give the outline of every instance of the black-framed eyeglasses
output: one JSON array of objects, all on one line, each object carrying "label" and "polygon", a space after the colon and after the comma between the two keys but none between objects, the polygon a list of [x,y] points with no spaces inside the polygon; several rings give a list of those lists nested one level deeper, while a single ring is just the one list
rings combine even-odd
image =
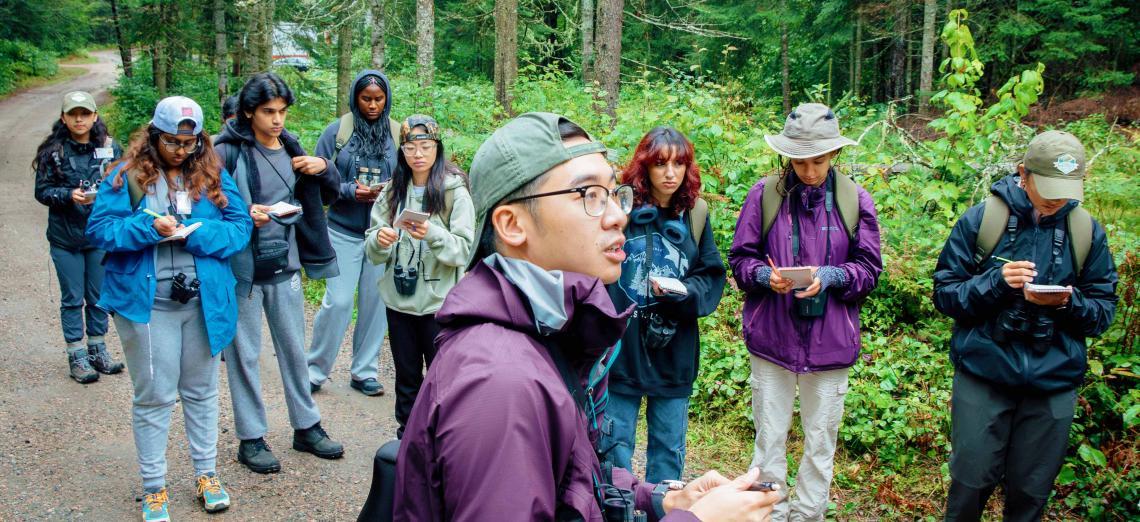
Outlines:
[{"label": "black-framed eyeglasses", "polygon": [[168,152],[173,153],[177,152],[180,149],[184,150],[187,154],[193,153],[199,146],[200,138],[195,138],[192,142],[168,141],[160,136],[159,141]]},{"label": "black-framed eyeglasses", "polygon": [[629,214],[632,210],[634,197],[633,186],[622,184],[611,190],[603,185],[591,185],[532,195],[506,201],[504,204],[510,204],[537,198],[572,193],[576,193],[581,196],[584,210],[587,215],[593,217],[599,217],[603,215],[611,198],[617,204],[624,214]]}]

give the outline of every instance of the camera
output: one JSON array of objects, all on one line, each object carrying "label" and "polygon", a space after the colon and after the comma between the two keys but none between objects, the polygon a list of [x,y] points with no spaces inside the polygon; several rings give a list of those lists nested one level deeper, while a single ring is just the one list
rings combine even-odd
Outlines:
[{"label": "camera", "polygon": [[415,294],[418,281],[418,269],[414,266],[405,267],[397,265],[393,270],[393,279],[396,290],[399,295],[410,296]]},{"label": "camera", "polygon": [[821,317],[825,314],[827,299],[827,293],[822,291],[815,296],[804,298],[795,298],[795,309],[798,316],[802,318],[814,318]]},{"label": "camera", "polygon": [[200,295],[200,280],[195,278],[187,284],[187,277],[185,273],[180,272],[174,276],[171,288],[171,299],[179,302],[185,304],[196,297]]}]

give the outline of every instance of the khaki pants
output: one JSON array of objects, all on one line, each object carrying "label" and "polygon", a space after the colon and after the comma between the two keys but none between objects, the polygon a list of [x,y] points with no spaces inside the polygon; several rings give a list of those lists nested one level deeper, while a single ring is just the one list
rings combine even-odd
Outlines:
[{"label": "khaki pants", "polygon": [[[776,481],[785,495],[775,507],[771,517],[773,521],[823,520],[826,513],[839,425],[843,414],[844,399],[848,386],[848,369],[843,369],[797,374],[777,365],[755,356],[751,356],[752,373],[750,380],[753,396],[753,410],[756,435],[752,467],[761,467],[761,480]],[[800,401],[800,416],[804,434],[804,450],[796,480],[796,499],[789,500],[790,493],[787,487],[787,462],[786,443],[798,389]]]}]

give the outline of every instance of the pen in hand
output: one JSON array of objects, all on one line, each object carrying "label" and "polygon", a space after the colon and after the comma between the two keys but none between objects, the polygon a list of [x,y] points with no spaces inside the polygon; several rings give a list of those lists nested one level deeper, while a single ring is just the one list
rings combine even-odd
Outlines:
[{"label": "pen in hand", "polygon": [[767,255],[766,257],[769,265],[777,277],[783,279],[782,275],[770,256],[771,255]]}]

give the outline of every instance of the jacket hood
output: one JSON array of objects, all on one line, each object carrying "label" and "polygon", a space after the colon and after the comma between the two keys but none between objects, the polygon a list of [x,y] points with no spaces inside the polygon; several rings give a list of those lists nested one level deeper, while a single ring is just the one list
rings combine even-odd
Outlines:
[{"label": "jacket hood", "polygon": [[[477,262],[472,269],[451,291],[435,317],[444,329],[437,341],[437,345],[441,345],[465,326],[482,323],[492,323],[536,337],[543,337],[536,322],[532,300],[501,271],[485,262]],[[562,342],[563,346],[580,348],[583,356],[595,358],[620,340],[626,328],[627,320],[633,311],[633,306],[622,312],[617,311],[604,285],[596,278],[572,272],[561,272],[561,310],[565,320],[559,329],[548,334]]]},{"label": "jacket hood", "polygon": [[[214,145],[223,144],[228,144],[239,145],[243,143],[253,144],[255,140],[252,128],[239,126],[236,118],[226,122],[218,135]],[[288,141],[299,142],[298,138],[286,129],[282,133],[281,137],[283,141]]]},{"label": "jacket hood", "polygon": [[[1032,220],[1034,208],[1024,188],[1020,187],[1018,174],[1011,174],[993,183],[991,187],[991,192],[1005,201],[1012,213],[1026,219]],[[1071,200],[1063,208],[1056,213],[1042,220],[1064,219],[1070,211],[1080,203],[1075,200]]]},{"label": "jacket hood", "polygon": [[386,100],[385,106],[380,117],[379,121],[385,121],[389,118],[391,107],[391,92],[388,78],[381,71],[370,69],[365,69],[358,74],[350,85],[347,92],[351,112],[358,118],[363,118],[356,102],[356,95],[365,85],[364,79],[369,76],[376,76],[379,80],[379,84],[384,92]]}]

